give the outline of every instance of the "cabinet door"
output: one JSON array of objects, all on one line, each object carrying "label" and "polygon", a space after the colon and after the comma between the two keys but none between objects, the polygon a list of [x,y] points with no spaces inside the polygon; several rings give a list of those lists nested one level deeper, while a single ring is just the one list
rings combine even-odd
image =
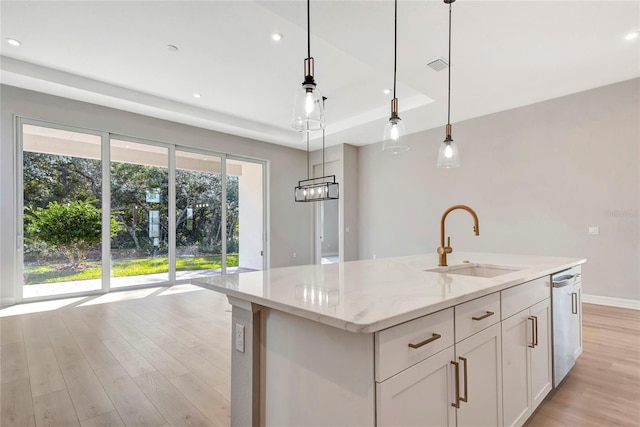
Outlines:
[{"label": "cabinet door", "polygon": [[454,397],[454,382],[453,373],[454,347],[452,346],[376,385],[377,389],[377,426],[421,426],[456,427],[455,410],[452,405]]},{"label": "cabinet door", "polygon": [[460,396],[464,397],[465,386],[467,393],[467,402],[460,401],[460,407],[457,411],[457,427],[468,426],[503,426],[502,401],[502,370],[501,347],[501,325],[498,323],[456,344],[456,360],[460,365]]},{"label": "cabinet door", "polygon": [[531,411],[535,410],[552,388],[552,363],[551,340],[551,304],[549,298],[531,307],[530,314],[536,320],[535,337],[535,347],[530,349],[530,359],[531,363],[530,367],[531,377]]},{"label": "cabinet door", "polygon": [[576,359],[582,352],[582,294],[581,296],[582,287],[581,282],[573,284],[572,303],[572,315],[573,337],[574,341],[573,345],[574,353]]},{"label": "cabinet door", "polygon": [[531,389],[529,372],[531,349],[534,343],[533,333],[535,329],[533,325],[533,319],[529,316],[530,310],[526,309],[502,321],[502,364],[503,386],[506,391],[503,396],[503,403],[504,425],[510,427],[523,425],[532,412],[531,403]]}]

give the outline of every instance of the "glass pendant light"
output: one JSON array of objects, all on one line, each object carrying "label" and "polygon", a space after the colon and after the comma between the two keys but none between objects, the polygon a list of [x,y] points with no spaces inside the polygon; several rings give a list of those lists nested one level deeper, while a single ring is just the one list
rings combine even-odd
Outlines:
[{"label": "glass pendant light", "polygon": [[310,54],[310,0],[307,0],[307,39],[308,55],[304,62],[305,77],[301,87],[295,92],[292,125],[295,130],[308,132],[322,129],[325,125],[324,110],[322,102],[322,96],[318,90],[314,78],[314,59]]},{"label": "glass pendant light", "polygon": [[448,115],[446,129],[446,138],[440,146],[437,164],[437,167],[442,168],[452,168],[459,167],[459,154],[457,145],[453,140],[451,134],[450,114],[451,108],[451,15],[452,9],[451,4],[456,0],[443,0],[445,4],[449,4],[449,48],[448,71]]},{"label": "glass pendant light", "polygon": [[393,98],[391,102],[391,116],[384,129],[383,144],[383,151],[396,154],[408,151],[409,147],[407,139],[405,126],[398,114],[398,100],[396,96],[397,54],[397,0],[395,0],[394,5],[394,71]]}]

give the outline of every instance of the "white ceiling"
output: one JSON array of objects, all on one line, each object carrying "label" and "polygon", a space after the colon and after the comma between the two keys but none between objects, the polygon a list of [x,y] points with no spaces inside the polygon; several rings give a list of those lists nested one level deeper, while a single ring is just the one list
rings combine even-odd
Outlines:
[{"label": "white ceiling", "polygon": [[[302,136],[289,127],[294,92],[302,82],[306,43],[306,1],[99,1],[1,1],[1,78],[3,83],[303,149]],[[452,123],[640,76],[640,40],[625,41],[626,33],[640,29],[640,1],[501,1],[457,0],[453,5]],[[321,93],[327,97],[327,144],[348,143],[360,146],[379,141],[390,111],[390,96],[381,92],[393,83],[393,1],[315,1],[311,2],[311,51],[316,63],[316,80]],[[398,13],[398,95],[401,115],[410,133],[445,126],[447,71],[435,72],[425,65],[432,60],[447,56],[447,6],[441,0],[399,1]],[[278,31],[285,37],[277,44],[269,36]],[[5,41],[8,36],[23,43],[16,48]],[[168,43],[180,48],[176,53],[167,49]]]}]

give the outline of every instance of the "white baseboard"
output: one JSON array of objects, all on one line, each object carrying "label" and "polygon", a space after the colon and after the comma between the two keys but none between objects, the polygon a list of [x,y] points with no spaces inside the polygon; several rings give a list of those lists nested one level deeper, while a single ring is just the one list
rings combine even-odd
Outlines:
[{"label": "white baseboard", "polygon": [[4,307],[13,305],[17,302],[16,301],[15,297],[0,297],[0,306]]},{"label": "white baseboard", "polygon": [[640,300],[618,298],[602,296],[594,295],[582,294],[582,302],[587,303],[602,305],[639,310],[640,310]]}]

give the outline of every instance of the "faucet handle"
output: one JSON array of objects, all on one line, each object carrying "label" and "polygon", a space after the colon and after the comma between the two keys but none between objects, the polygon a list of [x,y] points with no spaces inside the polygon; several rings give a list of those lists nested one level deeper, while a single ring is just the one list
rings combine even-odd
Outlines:
[{"label": "faucet handle", "polygon": [[441,249],[442,251],[442,253],[447,254],[452,253],[453,250],[452,249],[450,245],[450,241],[451,239],[449,235],[447,238],[447,244],[444,248],[439,248],[439,252],[437,253],[441,253],[440,250]]}]

